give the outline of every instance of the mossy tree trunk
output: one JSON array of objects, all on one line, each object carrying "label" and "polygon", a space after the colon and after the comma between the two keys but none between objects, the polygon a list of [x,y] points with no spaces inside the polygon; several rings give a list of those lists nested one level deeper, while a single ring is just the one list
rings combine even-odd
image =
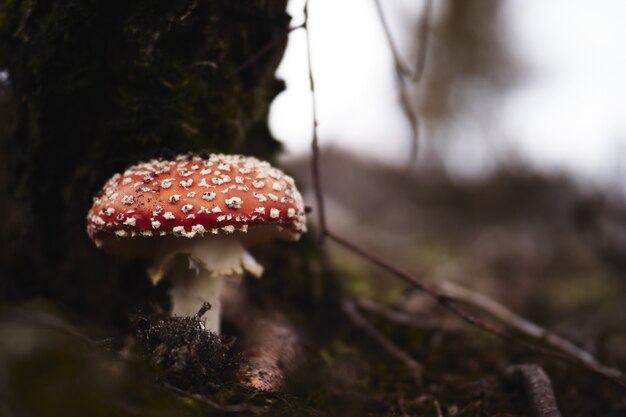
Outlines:
[{"label": "mossy tree trunk", "polygon": [[138,161],[179,152],[200,151],[239,152],[272,159],[280,145],[270,136],[266,122],[270,102],[283,87],[273,76],[285,48],[289,23],[285,0],[106,0],[0,0],[0,69],[8,70],[9,80],[2,88],[10,90],[1,106],[14,109],[15,128],[2,130],[0,183],[2,204],[0,225],[2,276],[0,282],[1,298],[13,300],[42,295],[59,301],[74,310],[92,317],[115,317],[120,324],[129,310],[152,304],[163,292],[152,288],[145,279],[143,263],[116,262],[96,249],[85,233],[85,217],[93,195],[109,176]]}]

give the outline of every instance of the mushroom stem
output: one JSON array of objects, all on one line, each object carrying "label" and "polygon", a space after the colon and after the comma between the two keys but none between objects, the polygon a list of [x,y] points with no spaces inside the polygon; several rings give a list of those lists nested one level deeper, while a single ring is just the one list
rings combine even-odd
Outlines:
[{"label": "mushroom stem", "polygon": [[205,328],[219,334],[220,327],[221,296],[224,286],[225,277],[240,278],[246,270],[259,278],[264,270],[245,249],[241,242],[235,236],[217,236],[209,235],[199,239],[165,238],[158,249],[154,267],[148,270],[154,284],[158,283],[162,278],[166,277],[171,281],[172,311],[173,315],[188,316],[194,316],[205,301],[211,303],[211,309],[203,316]]},{"label": "mushroom stem", "polygon": [[179,316],[194,316],[206,301],[212,307],[199,319],[206,330],[220,334],[221,308],[221,297],[224,284],[224,276],[212,276],[211,272],[203,267],[197,270],[187,269],[186,273],[178,275],[172,281],[170,292],[172,300],[172,315]]}]

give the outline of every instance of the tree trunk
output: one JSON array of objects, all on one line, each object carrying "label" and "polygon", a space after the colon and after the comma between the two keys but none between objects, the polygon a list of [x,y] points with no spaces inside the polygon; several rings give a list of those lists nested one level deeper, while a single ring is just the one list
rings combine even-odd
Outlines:
[{"label": "tree trunk", "polygon": [[215,151],[253,154],[270,160],[281,147],[270,135],[266,123],[270,102],[284,86],[273,75],[285,49],[289,23],[285,0],[158,0],[147,1],[43,0],[0,0],[0,71],[8,69],[9,81],[0,84],[0,109],[12,109],[1,116],[15,115],[14,129],[2,119],[0,159],[0,216],[1,261],[0,298],[16,300],[36,295],[49,297],[84,315],[123,324],[128,311],[156,304],[157,299],[165,300],[165,291],[152,288],[145,276],[145,264],[116,261],[96,248],[85,234],[85,217],[93,196],[109,176],[140,160],[183,152]]}]

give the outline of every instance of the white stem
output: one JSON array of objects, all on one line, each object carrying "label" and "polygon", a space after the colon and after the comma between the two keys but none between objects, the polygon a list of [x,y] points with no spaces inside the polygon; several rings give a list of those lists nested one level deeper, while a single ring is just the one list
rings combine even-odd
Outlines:
[{"label": "white stem", "polygon": [[225,277],[241,277],[245,269],[257,277],[262,273],[263,269],[245,249],[239,240],[234,236],[210,236],[190,238],[169,238],[163,240],[157,253],[155,265],[148,271],[154,284],[158,283],[165,275],[171,280],[172,314],[180,316],[194,316],[205,302],[210,302],[211,308],[203,317],[205,328],[219,334],[220,328],[221,295],[223,290]]},{"label": "white stem", "polygon": [[221,304],[221,296],[224,284],[224,276],[213,276],[206,268],[195,269],[187,269],[186,273],[177,275],[172,281],[170,292],[172,299],[172,314],[176,316],[194,316],[200,309],[205,301],[211,304],[211,308],[200,319],[206,330],[220,334]]}]

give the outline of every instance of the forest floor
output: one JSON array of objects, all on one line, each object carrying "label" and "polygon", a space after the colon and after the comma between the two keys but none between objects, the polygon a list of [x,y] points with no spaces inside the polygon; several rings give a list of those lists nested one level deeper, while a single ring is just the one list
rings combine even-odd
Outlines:
[{"label": "forest floor", "polygon": [[[157,356],[143,351],[142,344],[165,326],[169,343],[175,343],[179,360],[186,337],[195,337],[193,320],[172,322],[138,316],[135,329],[127,334],[112,334],[74,316],[50,300],[39,299],[0,309],[0,416],[146,415],[150,416],[207,415],[388,416],[532,416],[533,399],[512,369],[528,363],[541,367],[550,380],[559,409],[565,416],[626,416],[626,390],[590,371],[526,349],[521,335],[507,342],[459,319],[436,300],[410,286],[356,254],[328,240],[319,268],[309,266],[307,275],[278,283],[269,276],[260,281],[245,281],[249,292],[266,291],[258,305],[282,311],[292,322],[302,341],[303,358],[280,393],[259,393],[237,384],[233,375],[242,358],[232,340],[201,340],[191,352],[219,359],[208,366],[216,373],[205,391],[192,383],[201,377],[197,357],[177,370],[164,360],[163,342]],[[620,198],[580,187],[565,177],[540,175],[519,167],[500,170],[485,178],[456,182],[434,168],[411,175],[386,167],[369,164],[337,152],[324,153],[322,175],[330,229],[426,282],[440,284],[445,281],[478,291],[537,324],[571,340],[606,365],[626,371],[626,205]],[[296,251],[293,243],[280,244],[287,267],[303,252],[317,258],[314,239],[307,238]],[[310,189],[306,161],[291,161],[287,167],[304,189]],[[353,312],[410,359],[407,363],[394,354],[356,320]],[[260,259],[273,258],[265,248],[254,252]],[[226,323],[224,333],[239,336],[236,328]],[[471,306],[463,306],[473,314],[479,312]],[[268,307],[270,300],[281,305]]]}]

